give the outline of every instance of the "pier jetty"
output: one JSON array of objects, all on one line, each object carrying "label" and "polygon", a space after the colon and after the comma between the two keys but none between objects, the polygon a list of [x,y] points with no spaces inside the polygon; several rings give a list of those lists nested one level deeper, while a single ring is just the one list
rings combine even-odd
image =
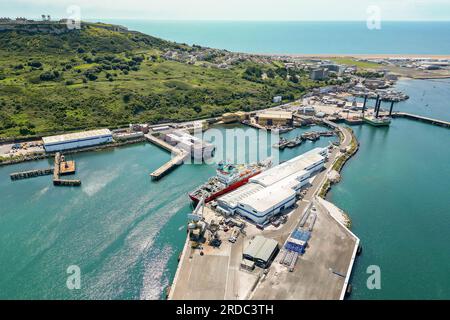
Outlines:
[{"label": "pier jetty", "polygon": [[188,153],[184,151],[182,151],[177,155],[170,160],[162,166],[150,174],[151,178],[154,180],[158,180],[161,178],[176,167],[180,165],[181,165],[188,155]]},{"label": "pier jetty", "polygon": [[60,176],[62,175],[75,173],[75,161],[66,162],[64,156],[57,152],[55,156],[53,175],[53,182],[54,186],[81,186],[81,180],[73,180],[61,179]]},{"label": "pier jetty", "polygon": [[48,168],[46,169],[42,169],[32,170],[20,172],[11,173],[10,176],[11,180],[19,180],[36,177],[41,176],[50,175],[54,172],[53,168]]},{"label": "pier jetty", "polygon": [[165,175],[176,167],[182,164],[189,154],[186,151],[179,149],[171,145],[163,140],[156,137],[150,134],[146,134],[145,137],[149,142],[167,151],[171,152],[171,154],[175,156],[170,159],[170,160],[150,174],[152,180],[159,180]]},{"label": "pier jetty", "polygon": [[408,113],[401,112],[397,112],[392,114],[392,117],[396,118],[397,117],[401,117],[409,119],[428,123],[430,124],[448,128],[450,128],[450,122],[448,121],[440,120],[427,117]]},{"label": "pier jetty", "polygon": [[55,153],[54,168],[38,169],[12,173],[9,175],[12,181],[19,180],[41,176],[49,175],[53,175],[53,184],[56,186],[81,186],[81,180],[69,180],[60,178],[61,175],[67,175],[75,173],[76,169],[75,161],[66,161],[64,156],[59,153]]}]

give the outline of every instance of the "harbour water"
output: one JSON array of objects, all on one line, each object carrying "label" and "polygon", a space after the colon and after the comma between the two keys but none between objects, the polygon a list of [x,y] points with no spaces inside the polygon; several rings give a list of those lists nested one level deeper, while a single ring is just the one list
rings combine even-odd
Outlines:
[{"label": "harbour water", "polygon": [[[172,281],[177,265],[177,258],[186,237],[186,215],[191,209],[187,193],[215,173],[213,165],[185,165],[178,168],[160,181],[152,182],[148,174],[168,160],[170,155],[150,144],[139,144],[112,150],[77,154],[73,157],[77,162],[77,178],[82,180],[81,188],[54,188],[50,176],[12,182],[8,174],[16,171],[50,167],[52,160],[45,160],[0,167],[0,289],[0,299],[42,299],[157,299],[164,296],[164,288]],[[329,198],[349,214],[353,222],[353,231],[362,239],[363,251],[356,264],[352,281],[354,288],[352,299],[450,298],[450,280],[448,273],[450,262],[449,240],[450,212],[450,165],[449,130],[405,119],[394,119],[390,128],[376,128],[365,125],[353,127],[362,147],[344,168],[342,181],[332,188]],[[442,87],[433,81],[401,80],[397,86],[406,89],[411,99],[401,104],[402,110],[413,113],[430,112],[429,116],[449,119],[448,90],[444,80]],[[323,138],[315,143],[306,142],[298,148],[281,151],[280,160],[286,160],[315,147],[328,145],[330,138]],[[66,288],[67,268],[75,264],[81,268],[81,290],[70,290]],[[378,265],[381,270],[381,290],[367,290],[367,266]],[[313,127],[290,132],[286,135],[289,139],[306,130],[319,130]],[[422,111],[424,103],[429,105]]]},{"label": "harbour water", "polygon": [[112,20],[108,22],[124,25],[131,29],[162,38],[183,43],[200,45],[240,52],[257,53],[312,54],[441,54],[450,54],[450,22],[402,22],[382,21],[381,29],[368,29],[365,21],[353,22],[306,22],[298,21],[294,22],[222,21],[154,21],[129,19],[131,20]]},{"label": "harbour water", "polygon": [[[364,252],[358,259],[353,272],[353,299],[450,299],[450,279],[447,274],[450,266],[449,234],[450,220],[450,133],[448,129],[406,119],[395,119],[389,128],[376,128],[365,125],[352,127],[360,143],[360,150],[346,165],[342,173],[343,180],[331,189],[329,199],[349,214],[352,221],[352,230],[360,237]],[[440,119],[450,120],[450,109],[447,103],[450,93],[448,80],[400,80],[397,85],[397,89],[404,90],[411,98],[397,105],[396,109]],[[366,284],[368,277],[367,270],[368,266],[379,266],[381,271],[381,290],[369,290]]]},{"label": "harbour water", "polygon": [[[158,182],[152,182],[148,174],[167,161],[171,155],[150,144],[139,144],[102,152],[79,153],[75,157],[78,172],[75,177],[83,182],[80,188],[54,188],[49,177],[42,177],[12,182],[9,178],[9,173],[30,168],[51,167],[51,159],[0,167],[0,268],[0,299],[158,299],[164,297],[164,289],[174,277],[177,265],[177,257],[183,246],[186,235],[187,214],[192,210],[187,193],[215,173],[215,165],[182,165]],[[297,148],[281,151],[280,160],[287,160],[318,146],[327,146],[334,138],[322,138],[315,143],[306,142]],[[70,290],[66,288],[67,268],[72,265],[79,266],[81,271],[81,290]],[[290,138],[308,130],[325,130],[325,128],[313,127],[298,129],[285,134]],[[222,132],[235,126],[218,127]]]},{"label": "harbour water", "polygon": [[[450,213],[449,208],[450,202],[450,164],[450,133],[448,129],[433,126],[419,122],[403,119],[395,119],[389,128],[376,128],[369,126],[360,126],[352,128],[361,144],[358,154],[348,162],[342,173],[343,178],[341,182],[332,188],[329,199],[349,214],[352,221],[352,230],[361,240],[363,252],[357,261],[353,274],[353,299],[450,299],[450,279],[448,275],[450,260],[449,241]],[[366,272],[368,267],[373,265],[379,266],[381,271],[381,290],[369,290],[365,284],[369,276]]]},{"label": "harbour water", "polygon": [[450,107],[448,103],[450,100],[450,79],[438,79],[420,80],[400,79],[396,85],[396,90],[403,92],[410,96],[409,100],[398,103],[395,107],[396,111],[402,111],[433,118],[443,120],[450,121]]}]

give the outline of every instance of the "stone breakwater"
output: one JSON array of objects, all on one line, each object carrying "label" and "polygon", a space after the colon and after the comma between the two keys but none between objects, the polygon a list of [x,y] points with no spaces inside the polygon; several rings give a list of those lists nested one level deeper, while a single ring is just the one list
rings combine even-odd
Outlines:
[{"label": "stone breakwater", "polygon": [[[319,193],[319,197],[324,198],[324,200],[332,185],[340,181],[340,173],[342,169],[349,159],[355,155],[359,149],[359,143],[356,137],[353,132],[351,128],[342,128],[339,130],[347,130],[351,131],[352,140],[348,149],[341,155],[336,159],[333,165],[332,170],[337,174],[339,178],[335,177],[328,177]],[[343,133],[339,132],[340,139],[343,140]],[[350,225],[350,219],[348,219]]]}]

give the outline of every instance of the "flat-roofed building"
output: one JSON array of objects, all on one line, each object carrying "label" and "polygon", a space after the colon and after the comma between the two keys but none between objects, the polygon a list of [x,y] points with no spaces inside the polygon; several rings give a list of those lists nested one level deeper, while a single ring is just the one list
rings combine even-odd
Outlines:
[{"label": "flat-roofed building", "polygon": [[251,182],[257,183],[265,187],[267,187],[295,173],[297,173],[301,171],[305,171],[309,173],[309,177],[313,172],[320,170],[324,167],[327,150],[326,148],[316,148],[312,150],[272,168],[267,170],[260,174],[250,179],[250,183]]},{"label": "flat-roofed building", "polygon": [[243,254],[243,259],[247,260],[252,261],[258,266],[262,268],[267,268],[275,257],[279,250],[279,246],[278,242],[272,239],[269,239],[259,235],[252,240],[248,246],[244,249]]},{"label": "flat-roofed building", "polygon": [[97,129],[99,130],[94,130],[72,133],[60,135],[51,136],[43,138],[44,147],[47,152],[53,152],[86,147],[107,143],[112,142],[112,132],[108,129]]},{"label": "flat-roofed building", "polygon": [[246,120],[248,116],[246,112],[240,111],[232,113],[226,113],[222,115],[222,121],[225,123],[229,123],[240,122]]},{"label": "flat-roofed building", "polygon": [[271,111],[267,111],[262,113],[257,114],[257,120],[258,124],[263,125],[292,125],[293,119],[293,112],[286,111],[272,110]]},{"label": "flat-roofed building", "polygon": [[255,268],[255,262],[247,259],[243,259],[240,266],[243,269],[249,271],[253,271]]},{"label": "flat-roofed building", "polygon": [[190,154],[192,158],[199,159],[210,159],[213,155],[215,149],[214,145],[188,133],[187,131],[183,130],[175,130],[170,133],[163,134],[163,139],[168,143],[180,149],[184,150]]},{"label": "flat-roofed building", "polygon": [[251,182],[236,190],[217,199],[219,210],[229,215],[239,214],[257,224],[264,225],[268,219],[286,209],[291,207],[295,204],[296,196],[300,192],[301,188],[308,183],[310,176],[309,172],[303,170],[295,173],[267,187],[257,183]]},{"label": "flat-roofed building", "polygon": [[228,214],[234,214],[237,208],[240,201],[253,194],[263,189],[264,187],[258,184],[254,183],[249,183],[217,199],[218,207]]},{"label": "flat-roofed building", "polygon": [[327,80],[328,78],[328,69],[324,68],[316,68],[318,69],[313,69],[310,74],[310,79],[316,81],[320,81]]},{"label": "flat-roofed building", "polygon": [[296,192],[290,188],[286,188],[276,185],[274,185],[263,189],[247,197],[240,201],[236,211],[241,215],[260,225],[264,225],[269,218],[294,205],[296,201]]}]

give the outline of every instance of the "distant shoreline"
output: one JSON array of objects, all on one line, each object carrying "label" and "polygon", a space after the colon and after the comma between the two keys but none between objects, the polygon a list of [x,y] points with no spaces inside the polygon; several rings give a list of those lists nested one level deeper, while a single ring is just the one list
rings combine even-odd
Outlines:
[{"label": "distant shoreline", "polygon": [[269,56],[285,56],[303,58],[356,58],[375,59],[398,58],[423,58],[446,59],[450,59],[450,54],[445,55],[431,54],[280,54],[260,53],[256,55]]}]

